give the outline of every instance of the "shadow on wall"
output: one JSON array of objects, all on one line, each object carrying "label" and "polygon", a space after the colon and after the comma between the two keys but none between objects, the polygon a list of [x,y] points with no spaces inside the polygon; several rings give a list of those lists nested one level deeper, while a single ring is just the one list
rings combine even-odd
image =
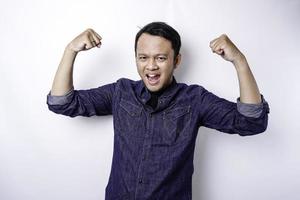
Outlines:
[{"label": "shadow on wall", "polygon": [[175,71],[175,77],[178,83],[179,82],[184,82],[182,81],[187,80],[189,72],[191,65],[191,58],[187,47],[186,46],[182,46],[181,49],[181,56],[182,56],[180,65],[179,66]]},{"label": "shadow on wall", "polygon": [[[201,65],[202,61],[202,56],[205,53],[197,51],[191,51],[191,49],[195,49],[195,46],[187,41],[185,41],[185,42],[181,48],[181,55],[182,55],[181,59],[181,63],[177,69],[175,71],[175,75],[177,82],[180,82],[188,84],[188,85],[193,84],[200,84],[201,82],[201,76],[206,73],[202,73],[205,68]],[[199,65],[200,62],[200,67]]]}]

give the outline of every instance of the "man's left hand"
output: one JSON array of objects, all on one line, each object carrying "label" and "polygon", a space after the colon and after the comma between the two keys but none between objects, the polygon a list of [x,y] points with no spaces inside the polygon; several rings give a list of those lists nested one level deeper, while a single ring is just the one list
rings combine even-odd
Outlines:
[{"label": "man's left hand", "polygon": [[215,39],[210,42],[210,47],[213,52],[221,56],[226,60],[234,63],[241,59],[243,59],[244,56],[243,55],[240,51],[229,38],[227,35],[223,34],[221,36]]}]

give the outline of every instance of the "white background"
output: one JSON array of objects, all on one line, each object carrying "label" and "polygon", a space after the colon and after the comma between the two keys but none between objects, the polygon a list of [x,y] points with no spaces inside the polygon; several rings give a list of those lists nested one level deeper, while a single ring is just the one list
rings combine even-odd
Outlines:
[{"label": "white background", "polygon": [[300,124],[299,120],[300,106],[300,83],[299,78],[300,68],[300,0],[270,0],[232,1],[202,0],[187,1],[177,0],[109,0],[86,0],[82,1],[68,0],[39,1],[35,0],[20,1],[14,0],[2,1],[0,9],[0,142],[0,200],[97,200],[104,199],[104,192],[110,171],[113,143],[112,116],[86,118],[82,117],[72,118],[54,114],[47,109],[46,96],[50,89],[55,72],[65,47],[72,39],[87,28],[94,28],[103,38],[102,48],[79,53],[76,61],[74,75],[74,84],[76,89],[86,89],[113,82],[122,77],[139,80],[135,65],[133,48],[135,35],[139,28],[152,21],[165,21],[178,30],[182,37],[182,63],[176,74],[177,81],[202,85],[219,96],[235,102],[239,94],[238,83],[235,70],[232,65],[210,51],[209,42],[222,33],[226,33],[247,57],[260,89],[270,106],[269,125],[267,131],[261,135],[246,137],[225,134],[205,128],[200,128],[194,158],[195,170],[193,178],[193,199],[208,200],[296,200],[300,199]]}]

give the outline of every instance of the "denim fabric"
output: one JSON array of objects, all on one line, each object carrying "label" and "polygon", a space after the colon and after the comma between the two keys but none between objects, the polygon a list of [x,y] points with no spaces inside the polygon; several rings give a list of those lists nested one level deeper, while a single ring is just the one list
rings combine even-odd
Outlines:
[{"label": "denim fabric", "polygon": [[200,126],[212,128],[227,133],[244,136],[257,134],[265,131],[267,127],[269,108],[268,104],[265,100],[260,104],[251,104],[245,105],[240,102],[234,103],[218,97],[197,84],[189,86],[181,83],[172,84],[158,99],[158,104],[154,110],[147,103],[150,98],[150,94],[145,87],[142,81],[133,81],[126,79],[121,79],[114,83],[97,88],[86,90],[72,90],[60,100],[55,100],[55,96],[48,95],[47,102],[50,110],[56,113],[74,117],[79,115],[83,116],[102,115],[112,114],[114,125],[114,147],[111,171],[106,190],[105,200],[192,200],[192,188],[193,160],[196,137]]}]

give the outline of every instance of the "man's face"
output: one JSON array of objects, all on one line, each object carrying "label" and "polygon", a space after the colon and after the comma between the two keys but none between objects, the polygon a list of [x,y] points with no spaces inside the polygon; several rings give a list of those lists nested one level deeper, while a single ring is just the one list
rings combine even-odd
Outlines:
[{"label": "man's face", "polygon": [[180,60],[180,56],[179,54],[175,60],[174,57],[174,50],[172,49],[172,45],[170,41],[164,38],[159,36],[155,36],[145,33],[143,33],[139,38],[137,43],[136,54],[136,63],[139,74],[145,85],[151,92],[155,92],[160,90],[164,88],[169,85],[172,81],[174,69],[179,65]]}]

